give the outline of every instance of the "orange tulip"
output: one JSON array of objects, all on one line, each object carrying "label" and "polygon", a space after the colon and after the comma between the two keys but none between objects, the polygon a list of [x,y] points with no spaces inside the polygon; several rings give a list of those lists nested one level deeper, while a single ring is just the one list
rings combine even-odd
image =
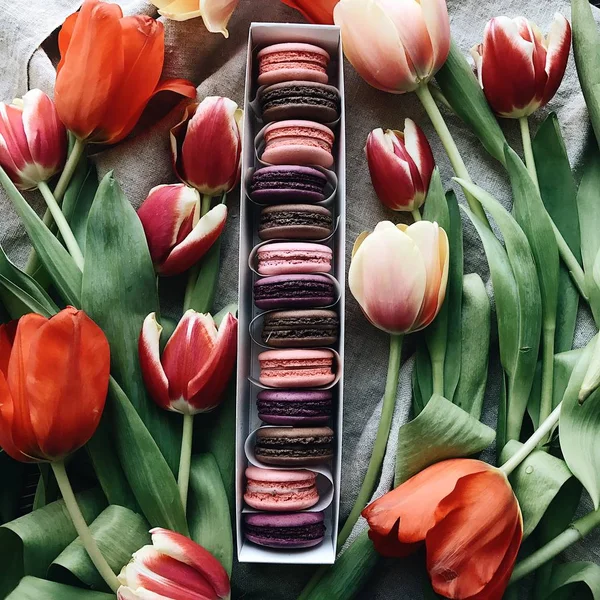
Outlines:
[{"label": "orange tulip", "polygon": [[522,539],[523,525],[520,507],[505,474],[501,471],[483,462],[469,459],[453,459],[434,464],[366,507],[362,513],[369,525],[369,535],[377,551],[384,556],[403,557],[425,544],[427,557],[427,567],[435,592],[447,598],[461,600],[500,600],[507,586]]},{"label": "orange tulip", "polygon": [[108,342],[102,330],[83,312],[69,307],[49,319],[37,314],[29,314],[21,318],[17,324],[0,325],[0,446],[14,459],[25,462],[59,461],[85,444],[95,432],[104,408],[109,379],[110,355]]},{"label": "orange tulip", "polygon": [[61,120],[79,139],[97,143],[117,143],[131,132],[152,97],[160,91],[172,91],[193,99],[197,91],[192,83],[182,79],[165,80],[159,83],[164,61],[164,29],[163,24],[145,15],[123,17],[120,6],[95,0],[85,0],[80,11],[67,18],[59,34],[60,59],[55,89],[55,102]]},{"label": "orange tulip", "polygon": [[339,0],[282,0],[283,3],[299,11],[309,22],[319,24],[333,24],[333,11],[335,6]]}]

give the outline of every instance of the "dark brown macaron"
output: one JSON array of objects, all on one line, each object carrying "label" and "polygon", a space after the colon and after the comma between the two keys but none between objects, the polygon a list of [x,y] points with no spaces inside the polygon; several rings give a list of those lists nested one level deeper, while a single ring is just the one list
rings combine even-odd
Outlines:
[{"label": "dark brown macaron", "polygon": [[333,231],[333,219],[332,214],[326,207],[302,204],[287,204],[266,207],[261,212],[259,228],[259,237],[263,240],[281,239],[294,240],[322,240],[328,237]]},{"label": "dark brown macaron", "polygon": [[326,463],[334,457],[334,431],[328,427],[299,428],[293,427],[263,427],[256,432],[255,454],[257,459],[263,463],[271,465],[290,466],[312,465]]},{"label": "dark brown macaron", "polygon": [[331,346],[338,342],[339,318],[336,311],[321,309],[308,309],[306,310],[298,310],[278,311],[265,314],[263,323],[262,340],[268,346],[276,348],[294,348]]}]

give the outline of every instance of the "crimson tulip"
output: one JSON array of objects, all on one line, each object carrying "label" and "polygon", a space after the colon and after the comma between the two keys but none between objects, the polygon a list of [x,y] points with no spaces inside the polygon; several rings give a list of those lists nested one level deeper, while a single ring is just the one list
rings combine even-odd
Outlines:
[{"label": "crimson tulip", "polygon": [[199,261],[219,237],[224,228],[227,215],[227,207],[220,203],[201,216],[200,196],[196,190],[183,184],[160,185],[152,189],[137,212],[145,232],[152,260],[158,273],[165,276],[176,275],[187,270]]},{"label": "crimson tulip", "polygon": [[430,466],[398,487],[367,506],[362,513],[369,526],[369,536],[380,554],[391,557],[404,557],[425,544],[427,559],[427,567],[435,592],[447,598],[462,600],[500,600],[506,588],[522,541],[523,525],[520,507],[506,476],[502,471],[478,460],[464,459],[451,459]]},{"label": "crimson tulip", "polygon": [[379,198],[384,205],[396,211],[413,211],[421,207],[425,200],[435,164],[430,145],[422,130],[410,119],[406,119],[404,132],[389,130],[376,129],[369,134],[365,149],[372,183]]},{"label": "crimson tulip", "polygon": [[483,42],[471,49],[482,88],[490,105],[499,116],[510,118],[519,118],[528,116],[552,99],[559,87],[565,72],[571,44],[571,26],[565,17],[557,13],[546,39],[535,24],[523,17],[512,19],[502,16],[494,18],[487,23]]},{"label": "crimson tulip", "polygon": [[333,24],[333,11],[335,6],[339,0],[282,0],[283,3],[299,11],[309,22],[317,24]]}]

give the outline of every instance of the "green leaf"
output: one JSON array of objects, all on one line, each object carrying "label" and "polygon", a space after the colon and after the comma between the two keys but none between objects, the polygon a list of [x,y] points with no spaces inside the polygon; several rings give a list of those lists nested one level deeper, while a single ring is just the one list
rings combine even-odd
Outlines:
[{"label": "green leaf", "polygon": [[14,591],[6,597],[6,600],[114,600],[114,594],[110,594],[80,589],[41,579],[34,577],[24,577]]},{"label": "green leaf", "polygon": [[38,467],[40,474],[36,490],[33,506],[34,511],[40,508],[44,507],[60,498],[60,491],[50,463],[39,463]]},{"label": "green leaf", "polygon": [[[106,508],[90,525],[90,530],[101,552],[114,572],[118,574],[124,565],[130,561],[132,554],[142,547],[151,543],[148,525],[144,518],[124,507],[113,505]],[[77,586],[84,585],[95,589],[108,590],[108,587],[92,563],[81,541],[78,537],[53,561],[48,571],[48,575],[51,579],[60,583]]]},{"label": "green leaf", "polygon": [[200,263],[200,271],[188,307],[200,313],[212,313],[219,275],[220,274],[222,235],[217,240],[202,259]]},{"label": "green leaf", "polygon": [[426,406],[433,394],[433,383],[431,359],[425,343],[418,343],[415,355],[415,366],[412,379],[413,391],[413,410],[417,416]]},{"label": "green leaf", "polygon": [[[555,566],[549,583],[547,600],[557,600],[565,598],[576,598],[579,600],[588,597],[594,600],[600,600],[600,566],[594,563],[588,562],[573,562],[557,565]],[[563,595],[564,592],[568,592],[568,595]]]},{"label": "green leaf", "polygon": [[[0,558],[3,568],[3,575],[0,579],[0,597],[5,598],[24,575],[31,575],[44,578],[47,568],[61,551],[76,538],[77,534],[62,500],[60,500],[8,523],[0,527]],[[84,517],[88,523],[93,521],[106,506],[106,502],[100,490],[92,490],[77,494],[77,499]]]},{"label": "green leaf", "polygon": [[90,316],[105,332],[111,347],[111,372],[122,387],[174,472],[178,464],[181,435],[179,418],[159,408],[147,395],[142,377],[138,356],[138,340],[145,316],[159,310],[156,279],[143,228],[133,208],[125,197],[113,176],[110,172],[102,179],[91,210],[88,225],[82,296],[82,306]]},{"label": "green leaf", "polygon": [[447,232],[450,227],[450,219],[448,207],[439,171],[440,170],[436,167],[433,172],[423,212],[423,219],[427,221],[435,222]]},{"label": "green leaf", "polygon": [[5,451],[0,451],[0,479],[2,482],[2,490],[0,493],[0,524],[10,521],[17,517],[19,504],[23,491],[23,487],[25,475],[25,464],[17,461],[8,456]]},{"label": "green leaf", "polygon": [[462,306],[462,319],[461,362],[458,369],[460,376],[454,399],[454,403],[479,421],[481,414],[487,381],[491,322],[491,308],[484,284],[479,275],[473,273],[464,276],[463,281]]},{"label": "green leaf", "polygon": [[463,55],[456,43],[452,42],[447,60],[435,77],[436,81],[453,110],[474,132],[488,152],[499,161],[504,164],[505,159],[504,152],[505,137],[486,99],[482,89],[473,72],[472,67]]},{"label": "green leaf", "polygon": [[443,460],[477,454],[490,445],[495,438],[494,430],[483,424],[463,410],[439,395],[434,394],[423,411],[414,419],[400,428],[398,436],[398,447],[396,461],[395,486],[399,485],[428,466]]}]

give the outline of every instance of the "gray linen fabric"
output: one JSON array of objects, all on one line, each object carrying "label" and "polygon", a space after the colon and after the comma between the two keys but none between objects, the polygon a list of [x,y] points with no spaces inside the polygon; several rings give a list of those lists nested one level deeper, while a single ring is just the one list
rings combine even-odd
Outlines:
[{"label": "gray linen fabric", "polygon": [[[372,89],[346,64],[348,208],[348,255],[356,235],[386,218],[397,222],[401,217],[381,207],[372,189],[363,152],[366,137],[374,127],[402,128],[405,116],[417,121],[429,138],[446,187],[451,187],[452,170],[439,141],[415,95],[395,96]],[[254,20],[284,22],[302,21],[300,15],[275,0],[243,0],[230,24],[230,40],[206,32],[200,19],[182,23],[166,21],[166,76],[188,77],[198,85],[198,96],[223,95],[242,103],[246,44],[249,23]],[[348,513],[365,471],[373,442],[385,383],[388,338],[365,321],[356,302],[347,292],[346,399],[344,422],[344,465],[342,497],[342,519]],[[37,48],[78,4],[78,0],[0,0],[0,99],[7,100],[23,94],[30,87],[39,87],[51,93],[54,78],[55,48],[52,43]],[[177,122],[181,111],[175,111],[143,133],[95,156],[101,175],[112,169],[132,203],[137,207],[153,186],[174,181],[168,150],[168,128]],[[568,0],[494,0],[448,0],[453,36],[464,52],[481,40],[485,22],[494,15],[525,15],[547,31],[556,10],[570,17]],[[252,565],[236,565],[234,576],[234,597],[250,600],[293,599],[311,573],[311,568]],[[586,110],[571,57],[564,82],[552,103],[533,118],[533,130],[551,109],[558,112],[572,165],[578,167],[588,132]],[[359,598],[420,600],[424,575],[420,557],[402,561],[380,561],[377,572]],[[503,170],[486,153],[470,131],[452,115],[445,114],[473,179],[508,206],[511,193]],[[229,198],[230,214],[223,247],[223,265],[218,294],[219,306],[237,300],[238,193]],[[405,359],[391,439],[377,495],[382,493],[391,485],[397,428],[409,418],[410,380],[414,340],[405,342]],[[7,199],[0,194],[0,242],[16,263],[24,264],[28,250],[26,237]],[[479,239],[469,223],[465,223],[465,272],[478,272],[486,282],[490,276]],[[492,359],[484,420],[493,426],[495,420],[499,372],[497,360]],[[160,282],[166,311],[175,317],[180,308],[173,299],[182,297],[184,281],[176,278]],[[600,536],[598,532],[568,552],[570,559],[599,561]],[[588,313],[582,311],[575,345],[584,345],[594,331]],[[142,0],[124,0],[120,2],[126,13],[144,12],[155,16],[154,8]],[[511,144],[520,151],[517,123],[506,120],[502,125]],[[39,198],[33,193],[28,195],[33,205],[40,209]],[[589,510],[590,503],[585,500],[581,510]]]}]

